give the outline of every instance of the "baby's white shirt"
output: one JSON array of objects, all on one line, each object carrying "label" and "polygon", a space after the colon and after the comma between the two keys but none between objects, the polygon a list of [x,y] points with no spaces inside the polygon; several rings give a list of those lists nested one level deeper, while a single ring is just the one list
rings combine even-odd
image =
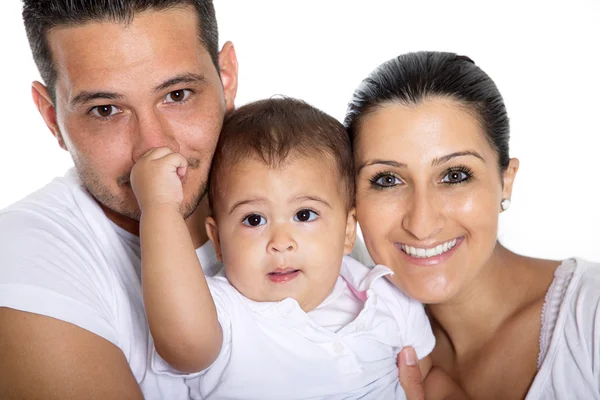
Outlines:
[{"label": "baby's white shirt", "polygon": [[339,278],[331,294],[319,307],[308,313],[304,312],[293,298],[287,298],[280,302],[255,302],[241,295],[225,278],[223,271],[216,276],[207,278],[223,332],[223,345],[219,356],[207,370],[193,374],[181,374],[169,366],[154,350],[152,357],[152,368],[156,373],[174,376],[185,375],[193,399],[277,399],[404,399],[405,395],[398,381],[397,355],[403,346],[413,346],[421,359],[432,351],[435,341],[429,322],[422,305],[401,293],[385,277],[393,272],[380,264],[371,269],[348,257],[344,257]]}]

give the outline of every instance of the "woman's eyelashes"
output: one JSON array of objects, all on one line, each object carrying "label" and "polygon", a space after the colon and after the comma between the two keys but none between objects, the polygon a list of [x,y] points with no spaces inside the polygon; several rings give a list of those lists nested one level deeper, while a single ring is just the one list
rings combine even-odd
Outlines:
[{"label": "woman's eyelashes", "polygon": [[[453,185],[465,183],[471,181],[473,178],[473,174],[472,169],[464,165],[447,168],[441,175],[439,182],[446,185]],[[369,179],[371,186],[375,189],[383,189],[390,188],[405,184],[404,180],[395,173],[390,171],[385,171],[383,172],[379,172]]]},{"label": "woman's eyelashes", "polygon": [[[306,208],[298,211],[294,214],[293,219],[296,222],[310,222],[315,220],[319,217],[319,213],[317,211],[310,209]],[[243,224],[250,227],[257,227],[263,225],[267,223],[267,219],[263,216],[257,213],[252,213],[247,215],[243,218],[242,223]]]},{"label": "woman's eyelashes", "polygon": [[374,188],[379,189],[387,188],[396,186],[400,184],[403,184],[402,180],[397,177],[394,173],[387,171],[381,172],[377,174],[370,179],[370,183]]},{"label": "woman's eyelashes", "polygon": [[468,167],[464,165],[459,165],[461,166],[452,167],[445,171],[442,175],[440,182],[445,184],[454,185],[468,182],[473,179],[473,174],[472,170]]}]

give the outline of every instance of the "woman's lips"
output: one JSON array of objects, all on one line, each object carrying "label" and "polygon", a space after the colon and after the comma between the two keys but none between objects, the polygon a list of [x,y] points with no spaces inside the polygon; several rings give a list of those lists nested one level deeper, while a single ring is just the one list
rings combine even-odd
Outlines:
[{"label": "woman's lips", "polygon": [[464,237],[462,236],[440,244],[443,248],[439,248],[440,245],[426,249],[408,245],[399,242],[394,243],[395,247],[399,249],[403,257],[408,261],[413,264],[424,266],[433,266],[445,261],[450,258],[463,242]]}]

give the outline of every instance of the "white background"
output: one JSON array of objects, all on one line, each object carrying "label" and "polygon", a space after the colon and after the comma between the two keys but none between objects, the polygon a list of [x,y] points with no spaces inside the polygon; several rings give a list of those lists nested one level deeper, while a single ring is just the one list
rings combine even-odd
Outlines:
[{"label": "white background", "polygon": [[[232,39],[236,47],[240,66],[238,105],[275,94],[284,94],[304,99],[341,119],[354,88],[378,64],[403,52],[422,50],[444,50],[468,55],[494,79],[505,99],[512,125],[511,155],[520,158],[521,166],[514,189],[512,208],[501,216],[500,240],[508,247],[523,254],[557,259],[576,255],[600,262],[600,173],[597,169],[600,138],[600,0],[425,1],[374,0],[344,1],[322,0],[216,0],[221,42]],[[0,65],[2,92],[0,96],[1,135],[0,146],[0,208],[7,206],[64,172],[71,164],[68,153],[60,150],[30,100],[30,82],[39,77],[31,57],[20,17],[21,1],[2,1],[0,8]]]}]

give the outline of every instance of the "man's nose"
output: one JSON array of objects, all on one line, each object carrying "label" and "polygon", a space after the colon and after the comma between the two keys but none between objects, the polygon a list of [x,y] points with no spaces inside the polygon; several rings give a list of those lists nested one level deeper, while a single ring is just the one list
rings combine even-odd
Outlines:
[{"label": "man's nose", "polygon": [[180,147],[175,138],[175,133],[166,121],[154,112],[150,112],[137,116],[134,134],[133,162],[136,162],[151,149],[161,147],[167,147],[176,152],[180,152]]}]

